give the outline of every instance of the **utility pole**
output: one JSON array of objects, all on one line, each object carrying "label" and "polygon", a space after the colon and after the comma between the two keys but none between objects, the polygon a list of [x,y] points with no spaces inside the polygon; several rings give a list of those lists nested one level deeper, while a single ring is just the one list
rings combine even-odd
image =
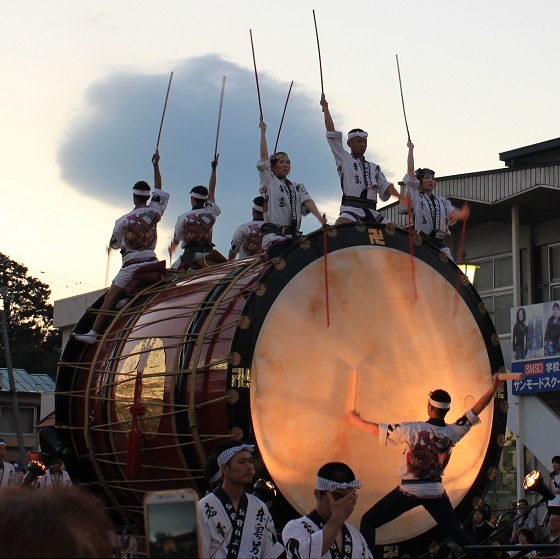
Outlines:
[{"label": "utility pole", "polygon": [[8,305],[8,287],[3,285],[0,289],[0,296],[2,300],[1,319],[2,332],[6,363],[8,373],[10,390],[12,398],[13,422],[17,440],[20,458],[20,463],[22,468],[26,467],[27,463],[27,456],[21,426],[21,422],[16,387],[11,358],[8,335],[6,314]]}]

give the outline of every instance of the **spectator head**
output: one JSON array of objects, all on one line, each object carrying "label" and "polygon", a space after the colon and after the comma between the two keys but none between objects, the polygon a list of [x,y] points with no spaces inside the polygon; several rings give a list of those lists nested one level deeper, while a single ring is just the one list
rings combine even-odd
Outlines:
[{"label": "spectator head", "polygon": [[[99,500],[92,495],[77,489],[59,492],[28,491],[21,488],[11,487],[2,490],[2,499],[0,499],[0,538],[2,542],[2,557],[11,558],[25,557],[32,558],[42,557],[81,558],[111,557],[113,552],[112,540],[113,526]],[[16,533],[20,534],[24,533],[26,537],[13,537]]]}]

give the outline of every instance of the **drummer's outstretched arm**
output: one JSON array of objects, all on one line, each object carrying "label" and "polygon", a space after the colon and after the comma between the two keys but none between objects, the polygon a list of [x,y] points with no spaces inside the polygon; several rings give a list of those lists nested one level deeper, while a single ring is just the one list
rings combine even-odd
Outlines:
[{"label": "drummer's outstretched arm", "polygon": [[318,219],[321,223],[321,224],[325,225],[327,222],[326,218],[320,213],[315,203],[312,199],[307,199],[303,204],[304,207]]},{"label": "drummer's outstretched arm", "polygon": [[348,413],[348,417],[349,423],[359,427],[365,431],[375,436],[379,436],[380,431],[379,428],[379,424],[362,419],[358,412],[354,411]]}]

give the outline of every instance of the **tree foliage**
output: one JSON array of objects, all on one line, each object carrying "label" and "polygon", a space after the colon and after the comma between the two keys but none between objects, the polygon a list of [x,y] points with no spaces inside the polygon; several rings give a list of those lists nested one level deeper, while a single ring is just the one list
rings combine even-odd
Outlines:
[{"label": "tree foliage", "polygon": [[[39,280],[28,275],[28,269],[23,265],[0,253],[0,286],[7,286],[7,296],[4,302],[4,306],[8,328],[9,343],[13,367],[25,369],[28,373],[45,373],[55,378],[61,343],[61,333],[53,327],[53,306],[47,302],[50,295],[50,287]],[[6,367],[6,362],[3,340],[0,336],[0,343],[2,350],[0,357],[0,367]]]}]

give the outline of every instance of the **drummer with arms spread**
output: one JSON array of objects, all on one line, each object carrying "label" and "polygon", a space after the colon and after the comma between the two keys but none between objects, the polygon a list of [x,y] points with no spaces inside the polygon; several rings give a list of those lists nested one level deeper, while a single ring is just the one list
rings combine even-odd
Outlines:
[{"label": "drummer with arms spread", "polygon": [[475,540],[463,530],[455,516],[452,505],[442,483],[442,477],[450,458],[454,446],[467,434],[472,426],[480,422],[479,415],[493,399],[494,394],[502,382],[494,374],[492,385],[471,408],[453,424],[446,424],[444,419],[451,406],[451,398],[448,392],[439,389],[430,393],[427,405],[428,420],[393,424],[376,423],[364,420],[355,411],[349,414],[350,423],[379,438],[380,445],[406,445],[396,473],[401,477],[401,483],[392,491],[366,512],[362,518],[360,529],[372,551],[374,551],[376,528],[381,526],[395,519],[405,512],[421,505],[425,508],[443,530],[460,546],[475,545]]}]

